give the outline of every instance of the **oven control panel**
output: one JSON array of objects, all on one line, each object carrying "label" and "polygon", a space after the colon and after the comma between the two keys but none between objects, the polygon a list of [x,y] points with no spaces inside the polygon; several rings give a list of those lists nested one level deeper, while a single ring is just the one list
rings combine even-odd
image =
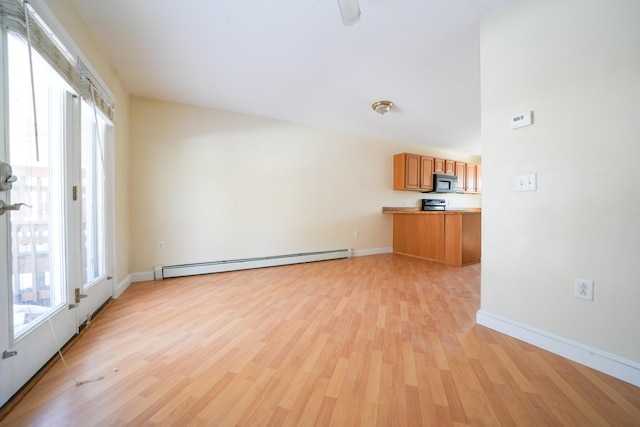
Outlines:
[{"label": "oven control panel", "polygon": [[422,210],[424,211],[435,210],[445,210],[446,204],[446,200],[444,199],[422,199]]}]

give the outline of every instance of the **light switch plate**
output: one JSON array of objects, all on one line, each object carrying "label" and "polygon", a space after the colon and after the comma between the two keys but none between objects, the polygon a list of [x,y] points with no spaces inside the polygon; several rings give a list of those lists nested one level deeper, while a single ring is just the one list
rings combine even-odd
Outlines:
[{"label": "light switch plate", "polygon": [[515,186],[516,191],[537,191],[537,176],[534,172],[533,174],[529,174],[517,176]]}]

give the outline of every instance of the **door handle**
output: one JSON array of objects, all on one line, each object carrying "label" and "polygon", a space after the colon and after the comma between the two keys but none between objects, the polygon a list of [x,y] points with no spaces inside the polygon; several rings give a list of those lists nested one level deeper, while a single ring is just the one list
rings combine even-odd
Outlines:
[{"label": "door handle", "polygon": [[4,351],[2,354],[2,358],[5,359],[15,356],[18,354],[17,351]]},{"label": "door handle", "polygon": [[10,210],[17,211],[23,206],[31,207],[33,206],[24,203],[20,203],[12,204],[10,205],[5,203],[4,201],[0,200],[0,215],[3,215],[5,212]]}]

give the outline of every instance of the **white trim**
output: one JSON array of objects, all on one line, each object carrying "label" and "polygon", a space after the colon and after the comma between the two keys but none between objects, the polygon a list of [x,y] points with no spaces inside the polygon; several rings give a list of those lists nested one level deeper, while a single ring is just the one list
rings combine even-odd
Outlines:
[{"label": "white trim", "polygon": [[480,309],[475,316],[477,324],[484,326],[561,356],[634,385],[640,388],[640,364],[586,345],[512,320]]},{"label": "white trim", "polygon": [[[106,256],[106,270],[110,276],[115,277],[117,271],[116,264],[116,240],[115,236],[116,224],[116,210],[118,202],[115,196],[115,181],[116,177],[115,160],[115,126],[107,124],[105,131],[105,141],[103,149],[106,163],[104,172],[106,177],[105,198],[104,202],[108,205],[105,208],[105,232]],[[114,297],[120,285],[118,284],[117,288],[111,290]]]},{"label": "white trim", "polygon": [[133,283],[147,281],[151,281],[155,280],[153,271],[146,271],[148,272],[143,272],[133,273],[130,275],[132,284]]},{"label": "white trim", "polygon": [[113,298],[116,299],[131,285],[132,281],[132,275],[130,274],[122,281],[116,285],[113,291]]},{"label": "white trim", "polygon": [[390,253],[394,252],[392,247],[383,247],[381,248],[363,249],[357,250],[353,250],[352,255],[353,257],[366,256],[382,254]]}]

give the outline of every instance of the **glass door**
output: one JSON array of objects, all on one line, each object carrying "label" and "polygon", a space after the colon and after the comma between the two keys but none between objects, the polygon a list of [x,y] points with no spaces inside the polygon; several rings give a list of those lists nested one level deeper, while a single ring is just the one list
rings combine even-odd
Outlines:
[{"label": "glass door", "polygon": [[3,104],[4,123],[3,136],[0,146],[0,160],[12,166],[11,188],[0,192],[0,198],[5,206],[0,217],[0,296],[0,309],[5,318],[2,322],[0,372],[2,379],[0,389],[0,404],[4,403],[42,367],[51,356],[77,332],[76,311],[69,306],[74,300],[74,278],[68,267],[71,261],[65,254],[69,253],[69,232],[68,228],[72,195],[68,188],[66,168],[70,157],[68,140],[73,139],[72,122],[80,115],[79,98],[72,93],[64,80],[33,50],[33,81],[35,89],[36,115],[34,115],[31,79],[27,46],[23,39],[3,31],[3,42],[5,66]]},{"label": "glass door", "polygon": [[81,112],[80,165],[80,190],[78,196],[80,200],[80,243],[81,275],[82,294],[85,300],[78,310],[78,317],[80,324],[90,321],[91,316],[113,293],[110,277],[106,274],[110,269],[110,260],[108,248],[107,229],[107,183],[106,156],[105,144],[110,138],[109,132],[111,128],[101,114],[86,102],[82,102]]}]

